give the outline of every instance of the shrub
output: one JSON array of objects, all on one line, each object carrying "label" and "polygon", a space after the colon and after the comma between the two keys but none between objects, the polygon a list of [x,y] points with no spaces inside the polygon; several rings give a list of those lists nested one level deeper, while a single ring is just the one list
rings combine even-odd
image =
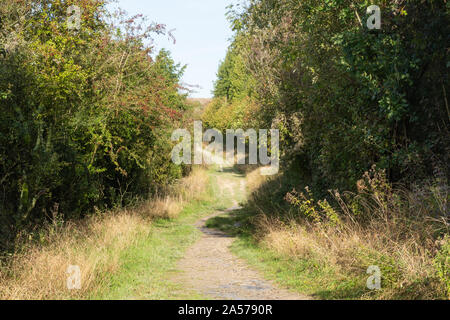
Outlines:
[{"label": "shrub", "polygon": [[[3,28],[0,33],[0,46],[8,52],[0,57],[0,175],[2,190],[0,196],[0,250],[14,241],[14,235],[24,229],[30,229],[46,220],[51,209],[56,203],[65,219],[83,217],[94,209],[127,205],[137,197],[145,197],[181,177],[181,170],[170,161],[170,133],[180,120],[182,112],[187,108],[184,95],[179,93],[179,81],[184,69],[171,59],[169,53],[163,50],[157,54],[144,44],[153,34],[166,32],[161,24],[142,25],[143,18],[139,16],[129,18],[107,13],[104,0],[70,1],[41,0],[9,1],[0,7]],[[65,23],[67,8],[72,4],[81,6],[83,14],[79,32],[68,30]]]}]

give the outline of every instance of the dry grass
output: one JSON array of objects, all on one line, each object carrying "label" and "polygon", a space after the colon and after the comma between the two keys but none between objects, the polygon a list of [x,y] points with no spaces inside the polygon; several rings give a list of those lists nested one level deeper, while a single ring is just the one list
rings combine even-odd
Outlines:
[{"label": "dry grass", "polygon": [[176,198],[169,196],[164,197],[159,197],[152,201],[148,203],[145,209],[147,212],[146,214],[154,217],[167,218],[171,219],[176,218],[183,208],[184,201],[180,197]]},{"label": "dry grass", "polygon": [[180,181],[180,183],[176,185],[173,192],[179,195],[186,201],[195,200],[205,200],[205,191],[207,186],[209,182],[209,176],[207,172],[204,167],[202,168],[195,168],[191,175],[187,177]]},{"label": "dry grass", "polygon": [[[123,211],[99,217],[90,218],[82,224],[75,224],[67,225],[60,230],[50,229],[43,239],[47,245],[31,245],[20,253],[16,254],[7,268],[0,273],[0,299],[75,299],[86,298],[102,285],[102,280],[106,280],[108,274],[113,273],[120,267],[118,259],[122,251],[133,244],[135,240],[148,229],[150,222],[131,212]],[[70,265],[78,265],[82,271],[82,290],[68,290],[66,283],[69,276],[66,272]]]},{"label": "dry grass", "polygon": [[331,267],[343,278],[364,278],[366,270],[371,264],[381,267],[383,279],[383,291],[377,298],[383,299],[400,298],[409,298],[432,299],[443,296],[446,289],[444,283],[437,277],[433,254],[425,248],[410,240],[401,242],[386,243],[376,234],[356,230],[344,232],[337,232],[334,228],[314,226],[305,226],[293,220],[289,225],[278,220],[268,220],[264,215],[257,220],[258,230],[258,238],[261,244],[280,255],[298,259],[310,259]]},{"label": "dry grass", "polygon": [[[95,295],[98,290],[106,286],[110,275],[118,271],[121,265],[119,258],[124,251],[146,235],[149,231],[152,219],[157,218],[175,218],[180,212],[187,201],[201,199],[207,187],[208,179],[207,171],[200,169],[195,169],[191,176],[181,180],[165,197],[160,197],[132,209],[124,209],[95,215],[80,222],[60,224],[56,222],[41,232],[39,244],[33,242],[25,243],[22,249],[14,255],[0,271],[0,299],[86,299]],[[66,273],[70,265],[75,265],[80,267],[82,275],[82,290],[67,290],[67,279],[70,275]]]},{"label": "dry grass", "polygon": [[248,193],[251,194],[257,191],[260,186],[267,181],[269,176],[264,176],[260,174],[260,170],[258,169],[254,169],[253,167],[253,170],[248,172],[246,177],[246,181],[247,189]]},{"label": "dry grass", "polygon": [[144,217],[159,218],[168,218],[172,219],[177,217],[182,210],[186,202],[198,200],[204,200],[206,196],[205,193],[209,180],[209,176],[205,168],[199,167],[195,167],[190,175],[182,179],[175,184],[168,190],[166,191],[164,196],[160,195],[155,196],[152,200],[147,202],[135,209],[135,212]]},{"label": "dry grass", "polygon": [[[381,299],[400,298],[412,298],[431,299],[448,295],[449,258],[443,255],[440,266],[436,269],[436,257],[447,250],[449,245],[448,240],[442,240],[442,235],[449,233],[447,205],[449,196],[446,184],[424,187],[413,192],[402,189],[394,189],[387,183],[382,174],[372,171],[359,182],[359,193],[342,195],[334,191],[335,204],[332,208],[327,202],[316,201],[308,194],[292,192],[287,198],[292,205],[290,212],[275,216],[262,213],[255,219],[256,237],[262,245],[282,256],[304,259],[312,259],[333,268],[343,278],[364,278],[368,266],[376,265],[381,268],[383,280],[383,290],[376,296]],[[260,177],[248,175],[249,183],[255,191],[263,182]]]}]

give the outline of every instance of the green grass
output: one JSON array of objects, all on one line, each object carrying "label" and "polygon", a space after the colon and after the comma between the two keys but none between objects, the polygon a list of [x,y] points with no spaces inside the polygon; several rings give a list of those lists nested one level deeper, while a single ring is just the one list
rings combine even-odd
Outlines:
[{"label": "green grass", "polygon": [[179,217],[171,220],[161,219],[153,222],[148,234],[136,240],[136,244],[127,250],[120,258],[120,270],[109,277],[107,283],[109,284],[91,298],[96,299],[110,299],[114,300],[131,299],[152,299],[156,300],[193,299],[206,299],[196,293],[187,290],[170,279],[177,271],[177,262],[183,257],[186,250],[200,238],[201,232],[193,226],[194,222],[219,210],[224,210],[230,206],[231,200],[228,196],[224,198],[219,197],[217,177],[223,174],[210,170],[210,183],[207,200],[201,201],[194,201],[185,206]]},{"label": "green grass", "polygon": [[[217,211],[232,207],[233,197],[242,202],[245,202],[245,194],[237,193],[233,195],[228,192],[221,194],[219,184],[224,182],[221,178],[239,183],[244,177],[231,170],[221,172],[210,170],[210,182],[207,200],[190,202],[184,209],[178,218],[170,220],[164,219],[154,221],[148,233],[136,240],[136,244],[127,250],[120,258],[120,270],[111,275],[107,280],[108,285],[91,298],[96,299],[154,299],[158,300],[191,299],[208,299],[196,293],[188,290],[172,280],[178,271],[177,263],[184,255],[187,249],[201,237],[201,232],[193,226],[194,222]],[[270,279],[282,286],[317,299],[351,299],[370,298],[374,293],[367,290],[365,286],[366,276],[364,272],[357,276],[343,275],[333,268],[311,259],[301,259],[279,255],[255,242],[251,221],[255,214],[245,208],[210,219],[207,223],[207,227],[219,229],[236,237],[231,249],[235,255],[245,260],[248,264],[261,272],[265,278]]]},{"label": "green grass", "polygon": [[[188,204],[177,219],[155,221],[147,234],[136,240],[136,244],[125,252],[120,259],[121,269],[107,280],[108,286],[92,298],[97,299],[183,299],[194,300],[207,298],[189,290],[172,280],[177,274],[177,262],[184,256],[186,249],[192,245],[201,237],[201,233],[193,226],[194,222],[217,211],[231,207],[234,199],[245,203],[245,192],[235,191],[232,195],[227,188],[220,188],[220,184],[231,180],[238,189],[244,176],[231,169],[227,169],[223,172],[209,170],[210,179],[209,196],[205,201],[195,201]],[[366,288],[367,275],[364,270],[352,273],[344,273],[335,266],[326,264],[313,257],[299,258],[279,254],[262,245],[255,240],[255,231],[252,226],[252,220],[255,215],[248,207],[212,218],[207,223],[207,227],[219,229],[237,238],[230,249],[234,254],[262,273],[264,277],[301,294],[309,295],[316,299],[376,299],[381,292],[371,291]],[[383,269],[384,279],[393,272]],[[408,297],[412,296],[403,292]]]},{"label": "green grass", "polygon": [[291,288],[300,293],[309,295],[316,299],[357,299],[367,292],[365,285],[365,280],[363,277],[351,278],[344,277],[331,267],[317,262],[312,259],[298,259],[280,256],[269,250],[260,247],[248,238],[241,238],[233,244],[232,251],[238,256],[246,260],[252,266],[262,271],[266,278],[274,280],[284,287]]},{"label": "green grass", "polygon": [[247,207],[229,214],[215,217],[206,222],[208,227],[218,229],[236,237],[231,249],[234,254],[244,260],[251,266],[260,271],[266,279],[270,279],[282,286],[293,290],[301,294],[307,294],[316,299],[331,300],[385,299],[383,295],[387,289],[390,295],[390,299],[408,300],[423,299],[424,287],[429,287],[428,292],[434,292],[426,299],[447,299],[444,292],[436,286],[436,278],[423,278],[402,287],[396,285],[400,276],[399,265],[394,261],[380,252],[363,250],[358,255],[359,260],[366,261],[361,265],[378,265],[382,273],[382,290],[376,291],[367,289],[366,282],[369,276],[365,269],[355,270],[351,272],[339,270],[336,266],[327,264],[313,257],[300,258],[279,254],[257,242],[254,237],[255,231],[252,226],[251,220],[255,216]]},{"label": "green grass", "polygon": [[[238,183],[245,177],[232,170],[221,172],[214,170],[209,170],[210,178],[209,196],[207,200],[190,202],[184,209],[178,218],[170,220],[162,219],[153,222],[148,234],[136,240],[136,244],[129,249],[121,256],[120,261],[121,268],[108,279],[108,286],[91,298],[98,299],[155,299],[159,300],[168,299],[208,299],[196,293],[188,290],[172,280],[178,271],[177,263],[184,255],[187,249],[201,237],[201,232],[193,226],[194,222],[217,211],[231,207],[233,195],[228,192],[222,194],[218,191],[224,178]],[[365,277],[350,277],[341,275],[330,267],[319,263],[311,259],[297,259],[281,256],[266,248],[260,246],[253,238],[254,231],[251,226],[251,220],[254,215],[247,209],[242,209],[210,219],[207,223],[208,227],[222,230],[236,237],[231,249],[234,254],[248,262],[254,268],[261,271],[265,278],[273,280],[284,287],[292,289],[302,294],[307,294],[319,299],[357,299],[368,293],[365,287]],[[237,192],[233,197],[242,202],[245,201],[245,195]]]},{"label": "green grass", "polygon": [[370,298],[373,292],[369,292],[366,288],[366,276],[364,272],[359,276],[342,275],[336,270],[332,266],[328,266],[313,259],[302,259],[284,256],[276,253],[258,244],[253,237],[254,231],[251,226],[250,221],[254,215],[246,208],[236,211],[229,215],[222,215],[209,220],[206,225],[211,228],[215,228],[237,237],[231,248],[232,252],[237,256],[243,259],[251,266],[263,273],[265,278],[273,280],[281,286],[291,289],[299,293],[309,295],[316,299],[353,299]]}]

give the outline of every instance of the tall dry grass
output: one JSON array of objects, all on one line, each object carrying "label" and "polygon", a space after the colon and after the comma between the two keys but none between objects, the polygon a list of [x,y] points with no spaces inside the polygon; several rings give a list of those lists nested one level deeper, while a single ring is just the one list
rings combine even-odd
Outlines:
[{"label": "tall dry grass", "polygon": [[[119,258],[124,251],[148,234],[153,218],[176,218],[188,201],[204,199],[209,177],[204,169],[194,169],[191,175],[181,180],[167,192],[166,196],[159,196],[134,208],[124,209],[101,213],[78,222],[65,222],[55,221],[40,232],[39,242],[34,241],[23,243],[20,250],[10,257],[0,270],[0,299],[31,299],[35,300],[48,299],[87,299],[94,296],[98,290],[107,286],[110,275],[118,271],[121,266]],[[81,290],[67,290],[67,278],[71,275],[66,273],[70,265],[80,266],[82,285]]]},{"label": "tall dry grass", "polygon": [[176,218],[183,208],[186,203],[195,200],[204,200],[207,196],[205,192],[209,181],[209,176],[205,168],[197,167],[196,166],[190,175],[180,180],[163,193],[165,195],[158,195],[148,202],[136,209],[142,216],[165,218]]},{"label": "tall dry grass", "polygon": [[[307,188],[306,193],[290,192],[286,198],[291,205],[289,212],[280,213],[275,216],[262,211],[254,221],[257,230],[256,237],[261,244],[280,255],[293,258],[310,259],[331,267],[344,278],[364,278],[369,265],[378,265],[382,271],[383,289],[376,297],[383,299],[399,298],[412,299],[432,299],[446,296],[450,298],[449,284],[450,278],[449,235],[449,215],[448,208],[449,192],[447,184],[440,181],[409,191],[403,188],[393,188],[386,180],[384,173],[373,168],[358,184],[358,192],[341,194],[337,191],[332,192],[333,197],[332,205],[325,200],[315,201]],[[262,183],[260,178],[256,177],[253,187]],[[251,174],[249,179],[255,179]]]},{"label": "tall dry grass", "polygon": [[[102,286],[103,282],[107,280],[108,275],[117,271],[120,266],[119,257],[122,251],[133,244],[136,239],[149,230],[150,221],[128,211],[121,211],[91,218],[81,223],[67,224],[59,230],[49,230],[41,237],[42,244],[30,244],[15,255],[3,269],[0,274],[0,299],[78,299],[87,298]],[[66,282],[70,274],[66,273],[70,265],[78,265],[82,272],[81,278],[82,290],[68,290]]]}]

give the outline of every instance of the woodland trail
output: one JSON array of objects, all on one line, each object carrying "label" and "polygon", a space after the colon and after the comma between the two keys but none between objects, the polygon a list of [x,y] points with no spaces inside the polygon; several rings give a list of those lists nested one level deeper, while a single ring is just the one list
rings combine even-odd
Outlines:
[{"label": "woodland trail", "polygon": [[221,196],[231,196],[234,206],[228,210],[217,212],[206,218],[197,221],[195,225],[202,233],[201,239],[188,249],[184,257],[179,261],[178,266],[179,273],[174,281],[182,284],[184,288],[195,291],[210,299],[239,300],[311,300],[310,296],[300,295],[278,287],[270,281],[266,280],[256,271],[252,269],[242,260],[238,258],[230,251],[230,247],[233,242],[234,238],[220,231],[207,228],[205,225],[208,220],[219,215],[227,214],[239,209],[238,200],[243,198],[245,194],[245,179],[233,174],[231,168],[225,168],[218,177],[218,184],[220,188]]}]

